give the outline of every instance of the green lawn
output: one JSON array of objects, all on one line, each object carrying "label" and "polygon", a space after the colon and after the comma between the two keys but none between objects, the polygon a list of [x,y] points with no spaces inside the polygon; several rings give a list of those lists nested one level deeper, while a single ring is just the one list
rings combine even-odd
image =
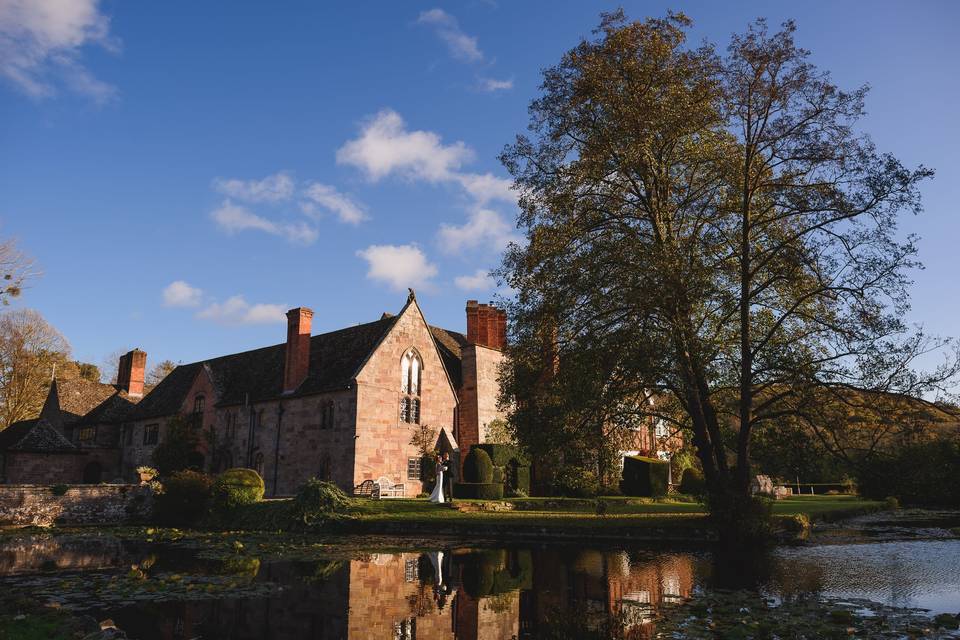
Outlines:
[{"label": "green lawn", "polygon": [[[361,521],[373,523],[449,523],[505,525],[603,527],[675,525],[682,526],[703,526],[706,512],[703,504],[671,500],[655,501],[640,498],[608,497],[602,499],[607,506],[606,515],[596,514],[596,500],[544,498],[527,498],[506,500],[516,505],[513,511],[460,512],[447,506],[435,505],[424,499],[361,500],[356,513]],[[882,503],[868,501],[852,496],[799,496],[776,501],[773,514],[783,516],[806,514],[811,520],[880,508]]]}]

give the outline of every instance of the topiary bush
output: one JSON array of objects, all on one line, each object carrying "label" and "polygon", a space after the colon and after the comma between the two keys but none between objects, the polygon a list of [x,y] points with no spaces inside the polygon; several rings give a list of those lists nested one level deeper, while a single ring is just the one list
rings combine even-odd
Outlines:
[{"label": "topiary bush", "polygon": [[669,474],[669,462],[638,456],[624,457],[624,465],[621,486],[624,495],[648,497],[662,497],[667,495]]},{"label": "topiary bush", "polygon": [[701,496],[705,493],[706,485],[704,477],[701,471],[693,467],[684,470],[682,476],[679,489],[680,493],[693,496]]},{"label": "topiary bush", "polygon": [[553,481],[553,487],[555,494],[567,497],[585,498],[594,497],[599,493],[600,485],[596,475],[593,471],[569,464],[557,471]]},{"label": "topiary bush", "polygon": [[482,449],[474,446],[470,450],[464,462],[464,478],[467,483],[479,483],[488,484],[493,482],[493,464],[488,453]]},{"label": "topiary bush", "polygon": [[241,505],[251,504],[263,500],[265,488],[263,479],[255,470],[246,468],[232,468],[221,473],[214,482],[212,488],[212,498],[214,507],[221,510],[229,510]]},{"label": "topiary bush", "polygon": [[353,509],[354,503],[339,487],[332,483],[313,478],[300,486],[292,504],[290,514],[293,524],[309,526],[343,518],[349,517]]},{"label": "topiary bush", "polygon": [[499,500],[503,498],[504,494],[504,485],[501,483],[455,483],[453,487],[453,497],[459,499]]},{"label": "topiary bush", "polygon": [[194,471],[185,470],[174,473],[162,482],[162,491],[154,497],[154,518],[161,524],[179,526],[194,525],[208,513],[210,501],[212,478],[206,474]]}]

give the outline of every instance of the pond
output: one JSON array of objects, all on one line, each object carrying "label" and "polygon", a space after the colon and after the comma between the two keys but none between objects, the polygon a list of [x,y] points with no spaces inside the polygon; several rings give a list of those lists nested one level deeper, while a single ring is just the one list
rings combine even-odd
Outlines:
[{"label": "pond", "polygon": [[[0,588],[102,619],[111,618],[131,639],[394,639],[581,637],[574,629],[607,630],[618,637],[651,638],[668,627],[661,619],[662,612],[709,601],[711,609],[702,616],[720,616],[719,593],[734,603],[734,615],[744,618],[749,598],[760,598],[775,607],[809,601],[847,607],[864,616],[891,615],[892,606],[908,617],[905,629],[939,614],[960,612],[960,540],[948,530],[957,514],[940,514],[939,519],[868,518],[818,534],[810,544],[745,554],[721,554],[706,548],[608,547],[540,545],[494,545],[458,542],[408,543],[383,539],[324,541],[215,535],[183,537],[150,531],[134,536],[122,532],[6,535],[0,539]],[[672,637],[700,637],[691,629],[679,632],[675,618]],[[750,623],[761,629],[762,619]]]}]

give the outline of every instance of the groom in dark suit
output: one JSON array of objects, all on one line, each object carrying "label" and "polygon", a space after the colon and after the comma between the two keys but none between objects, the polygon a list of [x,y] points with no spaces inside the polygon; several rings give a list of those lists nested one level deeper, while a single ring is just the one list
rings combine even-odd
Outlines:
[{"label": "groom in dark suit", "polygon": [[449,453],[444,452],[442,456],[441,461],[444,477],[444,484],[443,491],[448,502],[453,503],[453,497],[452,493],[453,479]]}]

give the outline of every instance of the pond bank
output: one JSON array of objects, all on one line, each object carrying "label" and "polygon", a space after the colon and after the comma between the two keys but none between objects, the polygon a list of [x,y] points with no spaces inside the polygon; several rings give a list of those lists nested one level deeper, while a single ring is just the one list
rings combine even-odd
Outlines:
[{"label": "pond bank", "polygon": [[[596,499],[530,498],[491,502],[463,501],[456,503],[461,509],[420,500],[403,499],[359,502],[347,517],[327,522],[321,527],[324,532],[355,535],[434,536],[468,539],[518,540],[665,541],[703,543],[716,539],[703,505],[698,503],[666,500],[660,501],[618,497]],[[791,542],[806,537],[812,523],[832,522],[887,509],[885,503],[864,500],[851,496],[806,496],[779,500],[773,506],[774,523],[780,541]],[[227,517],[210,523],[211,528],[254,530],[281,530],[290,528],[289,500],[269,500],[238,509]]]}]

